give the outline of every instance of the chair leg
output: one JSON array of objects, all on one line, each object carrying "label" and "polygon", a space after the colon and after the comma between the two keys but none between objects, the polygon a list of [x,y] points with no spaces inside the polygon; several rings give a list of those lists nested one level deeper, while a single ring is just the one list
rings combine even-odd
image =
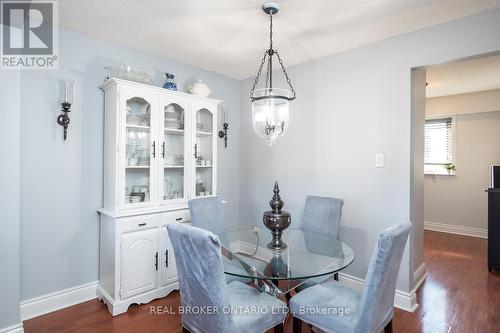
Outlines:
[{"label": "chair leg", "polygon": [[295,317],[293,317],[293,333],[301,333],[302,325],[302,320],[299,319]]},{"label": "chair leg", "polygon": [[190,333],[190,331],[184,327],[182,327],[182,333]]},{"label": "chair leg", "polygon": [[393,333],[392,318],[387,325],[386,325],[384,329],[384,333]]},{"label": "chair leg", "polygon": [[334,275],[334,279],[335,281],[339,281],[339,277],[338,273],[335,273]]},{"label": "chair leg", "polygon": [[274,332],[277,333],[283,333],[284,331],[284,327],[283,323],[282,323],[278,324],[278,325],[274,327]]}]

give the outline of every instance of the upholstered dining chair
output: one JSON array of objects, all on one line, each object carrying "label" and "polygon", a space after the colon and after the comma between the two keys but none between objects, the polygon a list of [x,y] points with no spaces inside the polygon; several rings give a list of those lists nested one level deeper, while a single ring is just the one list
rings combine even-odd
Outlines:
[{"label": "upholstered dining chair", "polygon": [[191,219],[191,225],[200,228],[211,231],[216,234],[225,231],[224,218],[224,208],[220,199],[216,196],[211,196],[207,197],[202,197],[189,200],[188,203]]},{"label": "upholstered dining chair", "polygon": [[[286,304],[278,299],[249,286],[237,281],[226,283],[221,258],[221,246],[219,238],[210,231],[182,224],[172,223],[167,225],[167,229],[174,251],[179,281],[181,304],[183,306],[182,321],[183,332],[202,333],[264,332],[274,327],[276,332],[283,332],[283,322],[287,313]],[[245,311],[246,307],[256,309],[251,311]]]},{"label": "upholstered dining chair", "polygon": [[306,196],[303,217],[303,222],[301,228],[302,230],[318,232],[318,233],[327,234],[337,239],[339,238],[340,228],[340,223],[344,201],[341,199],[317,196],[312,196]]},{"label": "upholstered dining chair", "polygon": [[300,292],[290,299],[290,309],[294,317],[294,333],[301,333],[302,320],[327,332],[360,333],[379,332],[383,329],[387,332],[392,332],[393,305],[398,274],[404,250],[411,227],[411,223],[407,222],[389,227],[381,232],[373,254],[365,280],[363,291],[360,293],[333,280],[329,280]]},{"label": "upholstered dining chair", "polygon": [[[188,205],[190,213],[192,226],[207,230],[217,234],[223,232],[226,228],[224,222],[224,208],[220,199],[216,196],[212,196],[210,197],[204,197],[192,199],[188,201]],[[241,275],[247,275],[247,273],[238,263],[230,261],[230,260],[224,257],[225,265],[234,265],[232,272],[236,272],[241,271]],[[246,284],[251,283],[253,279],[230,275],[226,275],[227,282],[235,281],[239,281]]]},{"label": "upholstered dining chair", "polygon": [[[341,215],[344,202],[342,199],[328,197],[314,196],[308,195],[310,196],[306,196],[303,217],[303,221],[301,227],[302,230],[316,232],[330,236],[336,239],[339,239]],[[328,278],[328,276],[324,277],[313,278],[305,281],[296,288],[298,292],[317,284]],[[333,278],[338,281],[338,273],[334,273]]]}]

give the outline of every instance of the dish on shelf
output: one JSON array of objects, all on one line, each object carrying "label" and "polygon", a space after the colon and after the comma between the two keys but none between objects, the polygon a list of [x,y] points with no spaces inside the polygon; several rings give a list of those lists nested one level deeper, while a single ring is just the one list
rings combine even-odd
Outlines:
[{"label": "dish on shelf", "polygon": [[182,129],[182,126],[180,122],[165,122],[165,128],[170,129]]},{"label": "dish on shelf", "polygon": [[143,70],[138,69],[131,66],[122,65],[121,63],[116,65],[107,66],[104,68],[106,71],[106,80],[108,79],[115,78],[128,80],[146,84],[152,84],[152,79],[149,73]]},{"label": "dish on shelf", "polygon": [[141,118],[140,116],[129,114],[131,115],[127,115],[126,118],[127,124],[134,125],[138,125],[140,124],[142,119]]},{"label": "dish on shelf", "polygon": [[171,114],[175,113],[175,107],[171,104],[170,104],[164,108],[165,113],[167,114]]},{"label": "dish on shelf", "polygon": [[149,166],[149,165],[150,160],[149,157],[143,157],[145,158],[140,158],[139,161],[139,165],[142,166]]},{"label": "dish on shelf", "polygon": [[149,126],[150,120],[150,115],[148,114],[143,114],[139,116],[137,116],[139,120],[140,124],[141,125],[145,126]]},{"label": "dish on shelf", "polygon": [[200,131],[203,129],[203,124],[199,122],[197,122],[196,124],[196,128],[199,132]]},{"label": "dish on shelf", "polygon": [[179,121],[179,114],[175,113],[176,112],[171,113],[167,113],[166,111],[165,115],[165,119],[168,120],[172,120]]}]

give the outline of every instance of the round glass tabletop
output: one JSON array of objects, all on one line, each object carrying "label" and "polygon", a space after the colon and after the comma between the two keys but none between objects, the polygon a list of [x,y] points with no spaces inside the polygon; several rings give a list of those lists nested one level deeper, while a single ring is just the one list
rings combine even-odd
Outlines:
[{"label": "round glass tabletop", "polygon": [[223,266],[226,274],[242,277],[271,280],[302,280],[325,275],[330,275],[345,268],[354,261],[354,252],[347,244],[328,235],[310,231],[296,230],[284,230],[282,238],[287,245],[286,249],[276,250],[270,249],[266,246],[272,239],[271,232],[263,226],[239,230],[223,232],[218,234],[222,244],[223,260]]}]

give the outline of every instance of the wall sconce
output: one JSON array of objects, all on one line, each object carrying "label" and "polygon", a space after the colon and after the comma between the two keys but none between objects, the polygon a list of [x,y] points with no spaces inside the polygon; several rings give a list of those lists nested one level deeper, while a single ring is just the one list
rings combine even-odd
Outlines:
[{"label": "wall sconce", "polygon": [[61,104],[62,106],[61,114],[57,118],[57,123],[64,128],[64,132],[63,136],[65,142],[67,138],[67,131],[70,121],[68,114],[70,111],[71,104],[73,100],[73,95],[74,81],[73,80],[69,81],[62,81],[62,100]]},{"label": "wall sconce", "polygon": [[228,136],[227,138],[228,124],[228,112],[227,107],[225,107],[223,113],[223,130],[220,130],[218,134],[219,136],[219,138],[224,139],[224,147],[227,148],[227,142]]}]

